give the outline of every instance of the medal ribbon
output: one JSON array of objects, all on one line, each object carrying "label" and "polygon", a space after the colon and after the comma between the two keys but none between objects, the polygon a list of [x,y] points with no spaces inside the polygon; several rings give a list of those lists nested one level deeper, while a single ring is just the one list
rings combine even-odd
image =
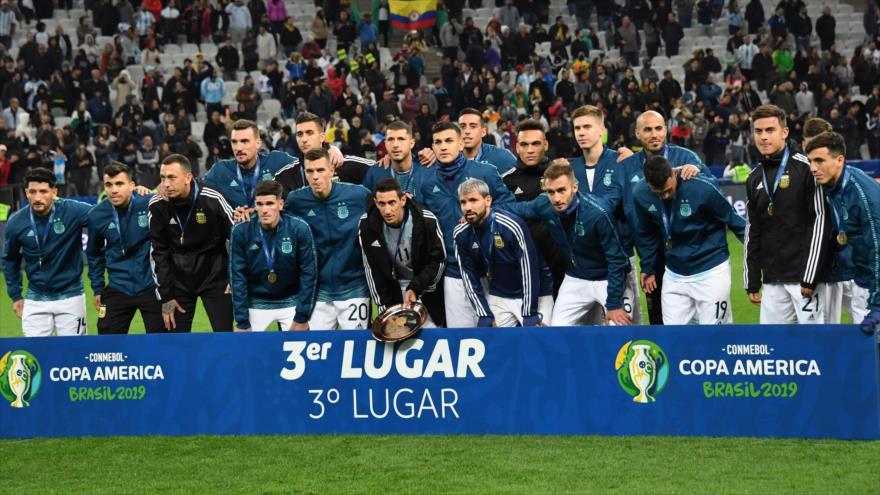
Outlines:
[{"label": "medal ribbon", "polygon": [[[125,244],[122,227],[118,213],[116,207],[111,205],[111,209],[120,239],[121,251],[124,258],[126,256],[125,251]],[[123,218],[127,221],[131,208],[133,202],[133,198],[131,198],[125,212]]]},{"label": "medal ribbon", "polygon": [[846,186],[850,178],[848,171],[844,168],[843,176],[841,180],[841,184],[839,190],[832,200],[833,204],[831,209],[834,215],[837,231],[840,233],[846,234],[846,228],[839,215],[837,209],[838,205],[841,209],[845,208],[842,202],[840,202],[836,199],[843,195]]},{"label": "medal ribbon", "polygon": [[762,181],[769,200],[769,208],[772,209],[774,202],[773,198],[784,174],[790,155],[790,151],[787,145],[786,145],[780,165],[776,175],[772,191],[769,187],[766,178],[766,173],[762,173]]},{"label": "medal ribbon", "polygon": [[253,175],[250,180],[250,184],[247,184],[243,177],[241,170],[241,166],[236,165],[236,169],[237,177],[242,189],[245,199],[247,205],[253,208],[255,199],[252,193],[254,192],[256,185],[259,180],[261,168],[260,161],[260,155],[257,156],[256,164]]},{"label": "medal ribbon", "polygon": [[35,234],[35,239],[37,244],[37,248],[39,252],[39,263],[41,267],[42,265],[43,246],[45,245],[49,233],[49,229],[53,222],[56,211],[54,201],[50,210],[50,214],[46,223],[42,230],[38,230],[32,209],[29,210],[31,226]]},{"label": "medal ribbon", "polygon": [[[270,273],[274,273],[275,256],[276,250],[274,242],[274,234],[271,240],[267,238],[266,230],[259,226],[262,248]],[[281,226],[281,218],[276,229]]]},{"label": "medal ribbon", "polygon": [[672,202],[671,200],[668,205],[665,201],[661,200],[662,204],[661,214],[664,232],[664,236],[667,243],[671,243],[671,218],[672,214],[669,207]]},{"label": "medal ribbon", "polygon": [[187,225],[192,216],[195,207],[199,192],[199,188],[197,183],[194,181],[192,182],[193,188],[191,192],[192,198],[190,208],[186,217],[185,221],[181,221],[181,220],[177,214],[176,207],[174,210],[174,215],[179,227],[181,231],[181,240],[184,238]]},{"label": "medal ribbon", "polygon": [[495,226],[495,213],[491,211],[489,217],[488,240],[488,254],[483,253],[482,246],[480,248],[482,254],[484,254],[484,261],[488,277],[491,278],[491,264],[494,248]]},{"label": "medal ribbon", "polygon": [[396,173],[392,168],[391,172],[394,179],[401,183],[400,177],[407,176],[407,181],[405,185],[401,184],[402,186],[402,190],[404,194],[413,192],[408,190],[409,189],[414,173],[412,165],[408,173]]}]

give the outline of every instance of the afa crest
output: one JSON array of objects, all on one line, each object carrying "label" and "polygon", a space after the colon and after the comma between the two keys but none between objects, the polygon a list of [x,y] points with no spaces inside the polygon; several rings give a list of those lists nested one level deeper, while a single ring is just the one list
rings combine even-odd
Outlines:
[{"label": "afa crest", "polygon": [[576,235],[582,238],[585,234],[585,229],[582,223],[579,222],[575,224],[574,229]]},{"label": "afa crest", "polygon": [[611,185],[612,181],[613,173],[611,170],[607,170],[604,176],[603,180],[603,184],[607,187]]},{"label": "afa crest", "polygon": [[281,249],[282,253],[286,254],[290,254],[292,251],[292,242],[291,244],[290,238],[284,237],[281,244]]},{"label": "afa crest", "polygon": [[63,234],[66,230],[66,228],[63,222],[59,220],[56,220],[53,225],[53,231],[57,234]]},{"label": "afa crest", "polygon": [[338,218],[343,219],[347,218],[349,215],[349,211],[346,204],[344,203],[340,203],[337,207],[337,214]]},{"label": "afa crest", "polygon": [[691,216],[692,212],[691,206],[687,202],[683,202],[680,206],[680,213],[682,217],[687,217]]},{"label": "afa crest", "polygon": [[790,177],[788,173],[784,173],[780,179],[780,182],[779,187],[782,189],[787,189],[790,185]]},{"label": "afa crest", "polygon": [[146,228],[148,225],[148,217],[146,213],[147,212],[143,212],[139,215],[138,220],[138,226],[142,228]]},{"label": "afa crest", "polygon": [[206,224],[207,220],[206,216],[204,212],[205,211],[197,211],[195,215],[196,222],[199,224]]}]

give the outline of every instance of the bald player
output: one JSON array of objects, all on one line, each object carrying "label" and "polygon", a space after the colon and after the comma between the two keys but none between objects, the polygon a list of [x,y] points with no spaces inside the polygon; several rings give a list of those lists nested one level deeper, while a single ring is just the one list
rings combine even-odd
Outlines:
[{"label": "bald player", "polygon": [[[623,201],[627,222],[633,230],[638,224],[632,195],[633,187],[645,178],[643,168],[647,158],[651,156],[663,156],[674,169],[681,169],[676,172],[684,181],[702,173],[712,182],[718,184],[709,168],[704,164],[697,154],[686,148],[667,143],[668,131],[664,117],[656,111],[646,111],[636,119],[636,137],[644,148],[619,164],[623,169],[623,182],[630,187],[624,187]],[[664,244],[647,248],[656,252],[655,271],[657,287],[646,293],[647,306],[650,324],[655,325],[663,324],[661,296],[663,275],[665,271],[665,263]],[[636,242],[636,248],[640,253],[646,249]],[[642,287],[647,276],[642,273],[641,277]]]}]

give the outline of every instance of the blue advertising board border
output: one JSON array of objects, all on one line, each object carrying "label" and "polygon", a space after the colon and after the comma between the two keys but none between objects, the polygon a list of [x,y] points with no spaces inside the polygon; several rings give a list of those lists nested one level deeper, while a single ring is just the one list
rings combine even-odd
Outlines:
[{"label": "blue advertising board border", "polygon": [[[708,327],[615,327],[425,330],[416,338],[397,345],[375,342],[366,331],[106,336],[82,338],[0,339],[0,438],[130,435],[261,434],[467,434],[676,435],[880,439],[880,364],[876,342],[851,325],[731,326]],[[29,381],[31,389],[10,386],[13,372]],[[28,406],[14,409],[10,404],[21,397]]]}]

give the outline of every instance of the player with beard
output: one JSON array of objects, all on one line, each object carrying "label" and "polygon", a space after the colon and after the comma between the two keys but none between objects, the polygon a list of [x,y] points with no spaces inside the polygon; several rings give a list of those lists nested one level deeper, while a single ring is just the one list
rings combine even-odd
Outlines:
[{"label": "player with beard", "polygon": [[[87,253],[89,266],[88,274],[94,294],[94,305],[98,312],[97,330],[99,334],[118,333],[127,333],[135,313],[140,310],[146,333],[165,332],[164,323],[149,260],[151,247],[149,225],[149,203],[153,195],[143,196],[134,193],[136,188],[127,165],[118,162],[114,162],[104,168],[104,184],[107,200],[98,204],[89,214]],[[105,270],[109,278],[105,285]]]},{"label": "player with beard", "polygon": [[665,243],[666,266],[662,291],[663,323],[685,325],[695,320],[700,324],[724,324],[733,322],[730,300],[731,270],[726,232],[728,228],[742,241],[746,223],[736,212],[716,184],[707,177],[699,176],[685,182],[663,156],[651,156],[646,160],[644,168],[645,180],[636,184],[633,194],[639,221],[635,234],[643,248],[641,261],[646,293],[652,292],[656,283],[653,273],[655,252],[651,248]]},{"label": "player with beard", "polygon": [[[649,156],[663,156],[675,168],[682,168],[677,173],[683,180],[688,180],[700,173],[704,174],[709,180],[717,184],[717,181],[711,171],[692,150],[667,143],[667,125],[662,115],[655,111],[645,111],[636,120],[636,137],[644,148],[620,163],[624,174],[622,178],[623,187],[623,205],[630,231],[637,225],[637,216],[635,212],[632,191],[635,184],[644,179],[643,166]],[[657,282],[656,288],[646,295],[647,306],[650,324],[655,325],[662,325],[662,282],[665,263],[663,252],[664,246],[660,244],[646,249],[653,249],[656,253],[654,272]],[[636,244],[637,251],[641,251],[642,247]],[[645,286],[642,279],[641,286]],[[644,273],[641,278],[645,278]]]},{"label": "player with beard", "polygon": [[[49,169],[36,168],[27,172],[24,178],[28,206],[19,210],[10,217],[6,227],[2,256],[7,292],[11,300],[14,313],[22,320],[22,330],[25,337],[59,335],[72,336],[86,334],[86,311],[84,289],[82,281],[82,228],[87,226],[89,212],[93,205],[73,200],[57,198],[56,177]],[[27,295],[22,298],[22,260],[28,282]]]},{"label": "player with beard", "polygon": [[748,226],[745,243],[744,284],[750,301],[761,306],[760,323],[824,323],[825,311],[819,282],[831,246],[827,239],[831,226],[826,207],[823,189],[817,185],[810,168],[810,160],[787,143],[788,131],[785,111],[773,105],[764,105],[756,109],[752,115],[754,142],[762,156],[760,164],[752,172],[746,182],[748,205]]},{"label": "player with beard", "polygon": [[255,201],[254,193],[256,185],[261,181],[271,179],[277,174],[296,165],[295,157],[280,151],[261,152],[262,142],[257,124],[253,121],[241,119],[233,122],[230,137],[234,158],[217,161],[204,177],[205,185],[220,192],[234,211],[234,217],[237,222],[249,220]]},{"label": "player with beard", "polygon": [[[461,212],[458,200],[458,186],[469,178],[479,179],[486,183],[496,205],[501,205],[514,202],[514,198],[503,182],[496,168],[490,165],[467,159],[462,153],[463,147],[460,129],[457,124],[449,122],[439,122],[432,130],[432,147],[438,163],[432,168],[436,174],[434,183],[423,186],[431,192],[425,205],[438,216],[444,236],[444,241],[447,246],[452,246],[454,229],[460,224]],[[477,325],[477,316],[467,298],[453,249],[447,251],[447,266],[444,281],[444,292],[447,326],[451,328],[467,328]]]},{"label": "player with beard", "polygon": [[478,317],[478,327],[545,326],[552,313],[553,304],[552,295],[540,295],[542,283],[540,260],[525,222],[517,216],[506,211],[493,209],[488,185],[479,179],[468,179],[458,186],[460,202],[466,223],[459,225],[454,232],[454,250],[467,296]]},{"label": "player with beard", "polygon": [[373,299],[380,313],[389,307],[398,304],[409,305],[417,301],[424,302],[429,315],[426,327],[445,326],[445,311],[441,284],[445,270],[446,253],[442,232],[437,219],[432,212],[413,203],[409,196],[405,195],[400,183],[396,179],[383,178],[374,186],[373,203],[359,221],[359,240],[364,259],[368,284]]},{"label": "player with beard", "polygon": [[553,238],[569,255],[569,264],[553,310],[551,326],[569,326],[604,323],[622,325],[631,324],[632,304],[624,305],[625,301],[634,301],[634,294],[627,289],[625,284],[630,265],[629,260],[624,252],[610,212],[616,205],[609,204],[606,199],[578,192],[579,186],[570,165],[552,164],[543,175],[546,192],[530,202],[507,204],[503,207],[524,219],[536,219],[547,223]]}]

